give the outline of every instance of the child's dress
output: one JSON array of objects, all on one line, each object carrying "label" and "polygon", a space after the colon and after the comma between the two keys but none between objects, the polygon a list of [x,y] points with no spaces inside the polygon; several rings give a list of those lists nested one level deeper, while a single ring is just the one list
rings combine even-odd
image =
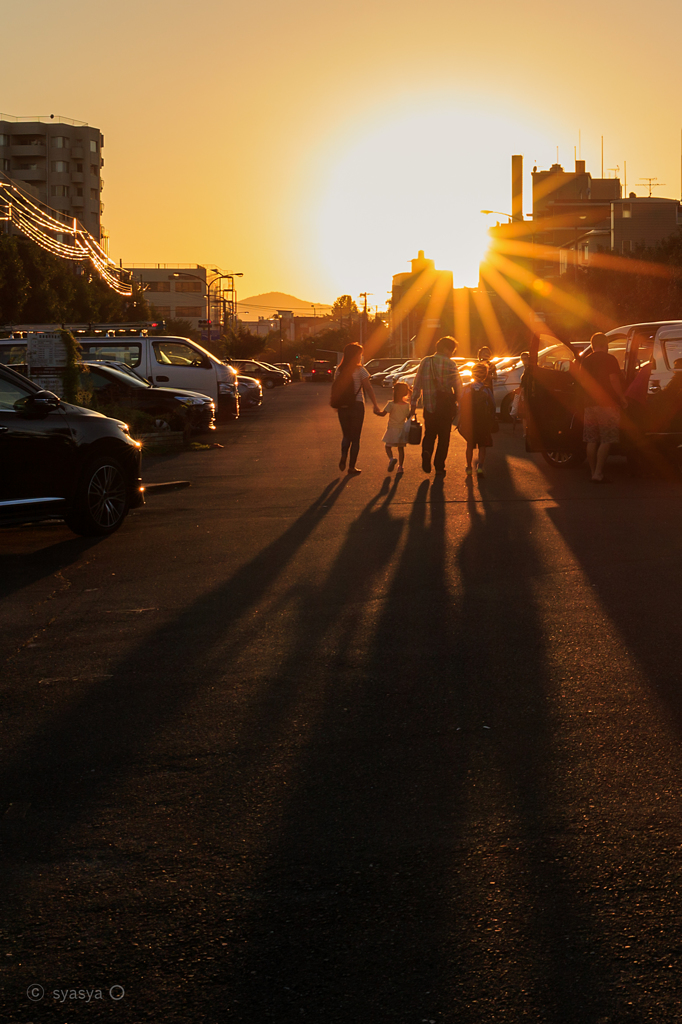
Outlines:
[{"label": "child's dress", "polygon": [[382,443],[389,446],[399,445],[403,445],[407,443],[407,438],[406,423],[410,414],[410,406],[406,403],[399,403],[390,401],[386,407],[389,417],[386,431],[382,439]]}]

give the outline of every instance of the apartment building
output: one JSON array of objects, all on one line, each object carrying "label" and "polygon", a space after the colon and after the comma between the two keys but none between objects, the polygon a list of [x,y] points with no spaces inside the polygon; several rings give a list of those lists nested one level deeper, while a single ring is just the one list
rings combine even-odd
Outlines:
[{"label": "apartment building", "polygon": [[104,207],[101,200],[104,137],[99,130],[84,123],[52,115],[24,118],[0,114],[0,171],[20,184],[41,201],[69,218],[77,218],[83,227],[106,248],[106,233],[100,222]]}]

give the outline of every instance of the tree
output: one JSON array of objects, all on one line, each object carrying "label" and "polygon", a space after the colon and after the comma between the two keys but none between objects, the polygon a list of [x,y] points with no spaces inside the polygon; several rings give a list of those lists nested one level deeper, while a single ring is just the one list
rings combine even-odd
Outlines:
[{"label": "tree", "polygon": [[[174,318],[166,317],[163,321],[165,325],[164,333],[176,336],[185,337],[198,342],[202,341],[201,331],[194,329],[190,321],[182,318]],[[156,310],[152,307],[156,316]]]},{"label": "tree", "polygon": [[352,299],[351,295],[342,295],[337,298],[333,304],[330,315],[332,319],[338,320],[342,317],[347,317],[353,314],[358,314],[359,311],[357,305]]},{"label": "tree", "polygon": [[99,322],[104,323],[141,321],[150,319],[150,311],[140,285],[134,282],[131,297],[121,296],[110,288],[97,276],[89,263],[76,263],[53,256],[28,239],[3,234],[0,238],[0,323],[60,323],[67,322],[88,323]]}]

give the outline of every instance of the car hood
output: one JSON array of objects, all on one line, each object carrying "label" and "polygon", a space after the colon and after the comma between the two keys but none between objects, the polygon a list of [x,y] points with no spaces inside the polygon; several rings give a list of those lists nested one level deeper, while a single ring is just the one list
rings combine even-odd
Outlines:
[{"label": "car hood", "polygon": [[260,381],[256,378],[249,376],[238,374],[237,378],[239,383],[243,383],[248,386],[255,387],[260,387],[261,385]]},{"label": "car hood", "polygon": [[154,386],[153,390],[156,392],[161,392],[169,395],[202,399],[206,402],[214,402],[213,398],[204,394],[184,389],[179,389],[167,387],[160,387]]},{"label": "car hood", "polygon": [[128,433],[128,424],[123,420],[109,416],[94,410],[64,402],[65,401],[61,400],[62,406],[68,418],[104,420],[121,428],[122,430],[122,436],[132,443]]}]

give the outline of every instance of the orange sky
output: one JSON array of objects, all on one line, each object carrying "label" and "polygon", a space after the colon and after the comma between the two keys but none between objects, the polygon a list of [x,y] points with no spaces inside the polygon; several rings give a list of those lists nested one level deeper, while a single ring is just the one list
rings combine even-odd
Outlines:
[{"label": "orange sky", "polygon": [[455,284],[472,284],[487,222],[480,208],[510,209],[510,153],[525,154],[527,209],[531,166],[547,167],[557,159],[570,169],[579,131],[588,171],[600,174],[600,135],[604,136],[604,171],[627,163],[628,192],[642,176],[658,176],[658,195],[680,196],[680,127],[676,58],[665,52],[665,39],[676,39],[682,24],[681,5],[655,0],[644,8],[633,0],[597,0],[586,8],[491,0],[466,5],[437,0],[424,7],[401,0],[253,0],[241,5],[209,0],[196,6],[175,0],[33,0],[30,5],[15,4],[3,11],[3,46],[2,109],[11,115],[59,114],[97,125],[105,134],[104,217],[114,258],[130,262],[214,262],[226,271],[243,272],[241,295],[278,289],[312,301],[331,302],[339,293],[369,291],[371,304],[383,307],[393,274],[407,269],[418,248],[455,273]]}]

